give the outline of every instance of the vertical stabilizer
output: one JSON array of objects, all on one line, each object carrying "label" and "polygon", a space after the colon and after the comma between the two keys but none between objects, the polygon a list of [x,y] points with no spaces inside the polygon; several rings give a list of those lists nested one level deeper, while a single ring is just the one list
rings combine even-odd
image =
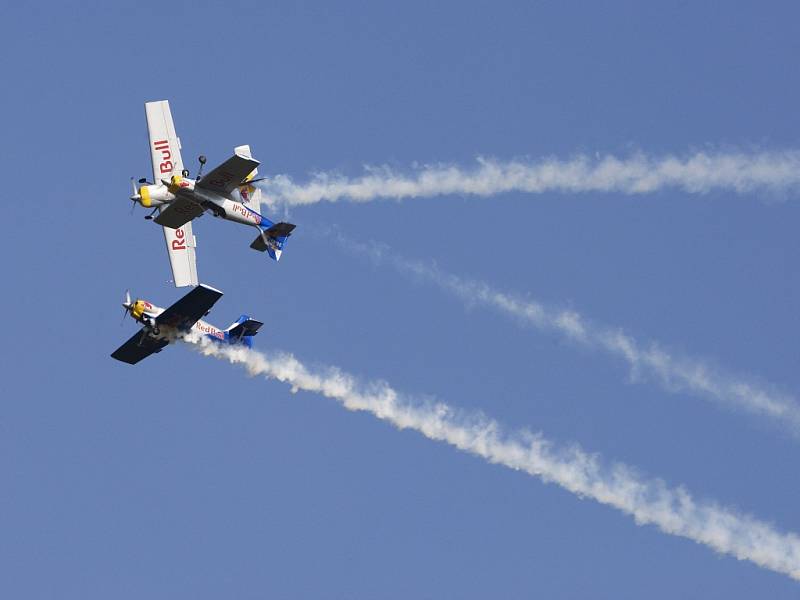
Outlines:
[{"label": "vertical stabilizer", "polygon": [[[239,193],[242,201],[247,207],[256,212],[260,213],[261,196],[262,192],[259,188],[253,185],[243,185],[239,187]],[[248,158],[252,158],[251,151],[249,145],[243,145],[235,148],[234,152],[238,155]],[[258,172],[256,167],[247,177],[245,181],[250,181],[256,177]]]}]

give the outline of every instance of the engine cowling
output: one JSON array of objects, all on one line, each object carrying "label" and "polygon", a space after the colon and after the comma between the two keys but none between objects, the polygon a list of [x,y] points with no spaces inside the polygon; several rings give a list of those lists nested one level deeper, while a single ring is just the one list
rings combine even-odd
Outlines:
[{"label": "engine cowling", "polygon": [[170,192],[168,187],[162,184],[156,184],[152,185],[142,185],[139,189],[139,201],[142,206],[147,208],[159,206],[172,201],[176,197]]},{"label": "engine cowling", "polygon": [[141,320],[144,313],[146,307],[144,301],[137,299],[133,304],[130,310],[133,317],[137,320]]}]

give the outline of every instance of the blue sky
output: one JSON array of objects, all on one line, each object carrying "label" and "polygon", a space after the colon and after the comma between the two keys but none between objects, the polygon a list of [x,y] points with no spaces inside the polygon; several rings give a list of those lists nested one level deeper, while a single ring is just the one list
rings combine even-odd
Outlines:
[{"label": "blue sky", "polygon": [[[599,597],[796,597],[796,581],[635,523],[622,513],[374,419],[279,383],[247,378],[241,370],[176,346],[132,369],[107,357],[134,329],[130,321],[119,327],[125,290],[165,306],[181,295],[171,284],[160,230],[129,210],[129,178],[149,175],[143,102],[169,98],[187,166],[201,153],[217,164],[237,145],[249,142],[266,175],[287,174],[302,183],[316,170],[358,176],[366,163],[410,170],[415,163],[473,164],[478,155],[507,160],[572,155],[794,150],[797,146],[797,9],[793,3],[682,4],[476,3],[144,3],[84,9],[47,3],[5,10],[1,164],[7,191],[3,270],[7,339],[2,355],[0,426],[0,591],[6,597],[295,597],[370,598]],[[310,364],[336,365],[367,380],[384,379],[397,389],[491,415],[511,429],[530,428],[561,444],[572,443],[773,523],[778,530],[799,532],[797,466],[800,444],[779,427],[645,381],[632,381],[625,363],[481,309],[349,253],[314,231],[332,224],[353,240],[384,242],[408,259],[434,261],[443,270],[583,315],[795,395],[798,385],[797,191],[689,194],[669,189],[646,195],[545,193],[326,204],[290,209],[297,230],[279,265],[248,249],[253,234],[228,223],[202,218],[196,226],[200,279],[226,292],[208,319],[223,327],[244,311],[266,323],[255,345],[289,351]]]}]

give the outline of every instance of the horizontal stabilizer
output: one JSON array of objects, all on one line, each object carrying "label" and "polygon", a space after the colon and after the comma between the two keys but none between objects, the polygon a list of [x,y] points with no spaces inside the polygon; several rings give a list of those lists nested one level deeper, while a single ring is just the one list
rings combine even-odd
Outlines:
[{"label": "horizontal stabilizer", "polygon": [[250,245],[250,248],[262,252],[266,251],[268,247],[267,244],[262,235],[258,235]]},{"label": "horizontal stabilizer", "polygon": [[253,249],[262,252],[269,250],[271,254],[277,251],[277,256],[272,257],[277,259],[282,249],[286,239],[291,233],[296,226],[293,224],[282,222],[272,225],[267,229],[263,230],[263,234],[258,236],[249,246]]},{"label": "horizontal stabilizer", "polygon": [[265,232],[268,236],[277,238],[282,237],[288,237],[294,229],[295,229],[296,225],[284,222],[280,222],[269,227]]},{"label": "horizontal stabilizer", "polygon": [[258,330],[264,323],[251,319],[247,319],[231,328],[228,332],[230,336],[230,338],[236,340],[246,336],[253,336],[257,334]]}]

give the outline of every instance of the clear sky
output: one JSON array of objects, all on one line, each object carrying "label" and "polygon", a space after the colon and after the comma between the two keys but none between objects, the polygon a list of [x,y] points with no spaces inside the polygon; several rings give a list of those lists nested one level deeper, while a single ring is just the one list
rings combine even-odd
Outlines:
[{"label": "clear sky", "polygon": [[[171,286],[162,234],[139,207],[131,218],[129,177],[150,176],[143,102],[169,98],[188,168],[202,152],[214,165],[248,142],[266,175],[286,174],[301,183],[320,170],[358,177],[366,165],[390,165],[402,173],[427,162],[471,166],[479,155],[503,160],[602,154],[686,155],[699,150],[751,152],[797,150],[800,91],[796,2],[689,3],[451,2],[317,2],[313,3],[99,3],[91,9],[63,3],[11,4],[3,12],[0,170],[4,180],[3,312],[6,343],[0,353],[0,596],[11,598],[635,598],[797,598],[798,582],[636,522],[612,509],[341,407],[330,400],[258,378],[178,346],[131,368],[107,356],[135,330],[129,319],[120,327],[124,289],[165,307],[184,293]],[[332,224],[352,240],[383,242],[407,259],[432,261],[445,271],[591,318],[793,395],[798,392],[798,191],[689,194],[669,189],[646,195],[545,193],[311,205],[289,210],[297,229],[278,265],[248,248],[253,232],[206,216],[196,223],[200,279],[226,292],[207,319],[224,327],[244,311],[265,322],[255,346],[289,351],[308,364],[336,365],[367,380],[384,379],[397,389],[491,415],[510,429],[537,430],[559,444],[579,443],[583,448],[772,523],[778,530],[800,532],[800,439],[769,423],[632,376],[625,362],[529,327],[347,252],[318,231]]]}]

